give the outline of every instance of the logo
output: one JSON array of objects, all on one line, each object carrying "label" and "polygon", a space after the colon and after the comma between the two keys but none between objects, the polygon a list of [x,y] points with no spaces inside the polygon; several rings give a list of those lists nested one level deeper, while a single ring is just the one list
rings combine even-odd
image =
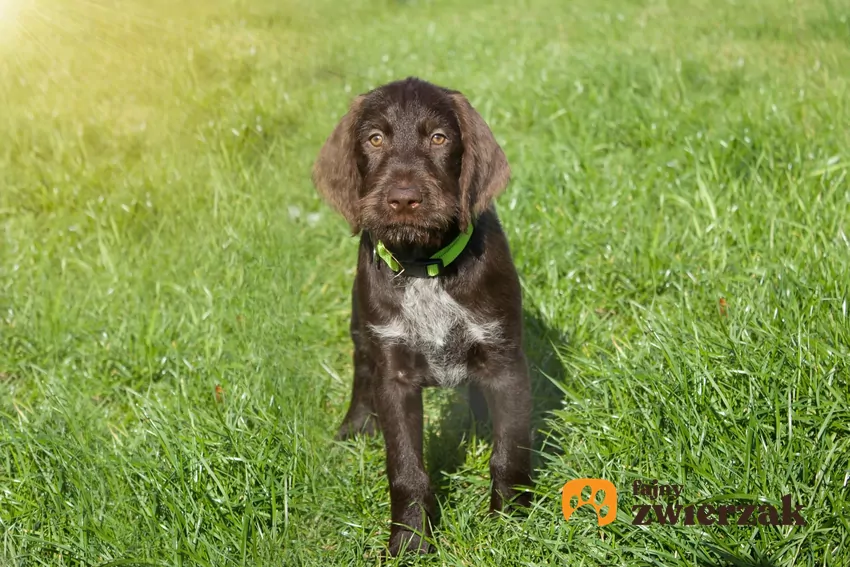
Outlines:
[{"label": "logo", "polygon": [[[632,484],[631,495],[637,500],[649,501],[651,503],[636,503],[631,507],[635,515],[632,525],[649,525],[656,524],[667,525],[680,524],[686,526],[730,525],[745,526],[769,525],[774,526],[807,525],[801,513],[804,506],[793,502],[791,493],[780,498],[781,505],[741,503],[697,503],[677,504],[676,500],[683,496],[685,486],[677,484],[662,484],[657,480],[635,480]],[[568,521],[578,508],[589,504],[595,510],[599,527],[612,523],[617,517],[617,489],[609,480],[584,478],[567,481],[562,490],[562,507],[564,518]]]},{"label": "logo", "polygon": [[[602,479],[595,479],[586,478],[572,480],[566,483],[562,490],[562,508],[565,519],[568,520],[577,509],[585,505],[590,505],[594,508],[599,526],[604,526],[614,521],[617,513],[617,491],[612,482]],[[581,492],[589,492],[590,496],[585,499]]]},{"label": "logo", "polygon": [[729,503],[711,504],[707,503],[699,505],[691,504],[682,505],[673,503],[683,492],[683,486],[674,484],[664,485],[655,480],[647,481],[635,480],[632,486],[633,496],[642,496],[650,501],[657,501],[657,504],[636,504],[631,507],[636,515],[632,525],[671,524],[680,523],[685,526],[704,525],[734,525],[741,526],[770,525],[774,526],[807,525],[800,512],[805,506],[793,503],[791,494],[782,496],[780,508],[769,504],[741,504]]}]

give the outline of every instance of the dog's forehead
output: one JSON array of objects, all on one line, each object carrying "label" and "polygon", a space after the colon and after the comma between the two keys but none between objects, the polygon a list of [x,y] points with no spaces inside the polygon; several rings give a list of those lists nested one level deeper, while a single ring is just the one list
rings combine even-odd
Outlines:
[{"label": "dog's forehead", "polygon": [[414,127],[424,121],[431,120],[452,125],[456,123],[452,102],[450,98],[443,89],[421,81],[414,82],[404,81],[383,86],[368,94],[364,100],[363,109],[363,119],[371,121],[376,120],[384,120],[397,128]]}]

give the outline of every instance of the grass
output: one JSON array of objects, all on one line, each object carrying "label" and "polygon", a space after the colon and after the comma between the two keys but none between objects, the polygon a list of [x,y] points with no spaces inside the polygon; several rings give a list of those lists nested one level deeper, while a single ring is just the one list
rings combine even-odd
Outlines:
[{"label": "grass", "polygon": [[[526,516],[486,518],[489,440],[465,430],[462,398],[450,391],[427,392],[427,455],[441,510],[434,556],[399,561],[427,565],[844,566],[850,564],[850,193],[850,7],[845,1],[574,0],[401,1],[213,0],[209,2],[6,0],[0,20],[0,478],[0,565],[376,565],[389,533],[389,504],[381,440],[331,441],[347,403],[351,370],[346,318],[356,245],[343,222],[319,201],[308,179],[311,160],[354,93],[412,74],[464,91],[490,123],[513,166],[514,180],[498,203],[522,279],[537,408],[536,503]],[[685,485],[680,502],[777,502],[787,493],[804,506],[805,527],[634,525],[630,484],[638,478]],[[601,529],[586,508],[565,523],[558,490],[571,478],[604,477],[620,487],[618,521]]]}]

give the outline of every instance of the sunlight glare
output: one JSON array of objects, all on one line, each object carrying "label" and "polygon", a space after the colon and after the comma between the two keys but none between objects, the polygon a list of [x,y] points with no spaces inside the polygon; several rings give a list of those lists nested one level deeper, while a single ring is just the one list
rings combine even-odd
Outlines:
[{"label": "sunlight glare", "polygon": [[15,20],[19,9],[19,0],[0,0],[0,21],[6,22]]},{"label": "sunlight glare", "polygon": [[21,5],[24,0],[0,0],[0,30],[10,27],[14,27],[21,9]]},{"label": "sunlight glare", "polygon": [[25,6],[31,0],[0,0],[0,42],[4,43],[10,40],[16,36],[21,20]]}]

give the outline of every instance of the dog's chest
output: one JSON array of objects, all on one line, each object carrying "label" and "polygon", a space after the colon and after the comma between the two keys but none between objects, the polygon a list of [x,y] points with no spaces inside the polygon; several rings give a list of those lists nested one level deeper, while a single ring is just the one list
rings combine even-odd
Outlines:
[{"label": "dog's chest", "polygon": [[474,346],[491,344],[499,337],[499,323],[493,320],[483,321],[476,317],[447,293],[436,279],[414,279],[407,283],[401,306],[400,313],[385,325],[372,325],[371,329],[381,340],[402,343],[425,357],[432,377],[441,386],[456,386],[467,377],[469,353]]}]

